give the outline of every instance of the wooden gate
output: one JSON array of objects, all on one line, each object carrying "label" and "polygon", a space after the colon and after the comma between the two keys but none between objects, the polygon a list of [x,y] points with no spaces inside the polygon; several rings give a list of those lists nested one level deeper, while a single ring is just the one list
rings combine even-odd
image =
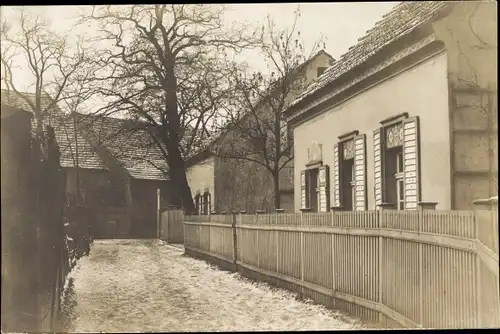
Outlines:
[{"label": "wooden gate", "polygon": [[184,214],[183,210],[174,209],[174,210],[168,209],[161,212],[161,218],[160,239],[169,243],[183,243],[184,239],[183,223],[184,219]]},{"label": "wooden gate", "polygon": [[124,238],[130,238],[132,233],[131,228],[130,214],[128,209],[126,207],[110,206],[111,207],[100,208],[95,211],[95,217],[92,222],[93,226],[92,232],[93,238],[98,239],[115,238],[119,239]]}]

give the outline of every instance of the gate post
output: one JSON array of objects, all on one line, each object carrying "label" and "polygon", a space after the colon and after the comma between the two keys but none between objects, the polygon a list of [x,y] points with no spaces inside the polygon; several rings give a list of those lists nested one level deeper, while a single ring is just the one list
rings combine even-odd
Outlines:
[{"label": "gate post", "polygon": [[[477,328],[490,327],[497,328],[500,324],[500,315],[499,317],[500,307],[498,300],[500,300],[500,287],[498,271],[489,287],[482,285],[481,276],[483,275],[481,263],[482,260],[476,254],[476,277],[475,284],[477,317]],[[498,196],[485,199],[480,199],[473,202],[475,207],[476,243],[488,249],[497,256],[496,265],[498,266],[499,243],[498,236]],[[483,297],[486,299],[486,304],[492,300],[496,301],[489,307],[484,307]]]}]

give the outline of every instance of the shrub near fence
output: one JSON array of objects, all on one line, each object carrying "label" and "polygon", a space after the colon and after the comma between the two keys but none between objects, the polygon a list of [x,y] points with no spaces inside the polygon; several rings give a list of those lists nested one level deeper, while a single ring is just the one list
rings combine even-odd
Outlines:
[{"label": "shrub near fence", "polygon": [[489,210],[465,211],[384,211],[253,215],[187,216],[184,225],[185,247],[187,254],[215,261],[251,277],[262,279],[299,292],[322,304],[343,310],[371,321],[377,321],[388,327],[462,328],[495,327],[500,326],[498,248],[498,220]]}]

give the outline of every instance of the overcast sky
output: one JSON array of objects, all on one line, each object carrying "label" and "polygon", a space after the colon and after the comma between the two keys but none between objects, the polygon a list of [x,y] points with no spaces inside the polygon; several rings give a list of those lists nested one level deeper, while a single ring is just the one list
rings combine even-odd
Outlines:
[{"label": "overcast sky", "polygon": [[[358,38],[362,36],[386,13],[394,6],[396,2],[347,2],[343,3],[300,3],[301,16],[297,25],[297,30],[301,32],[302,42],[308,51],[320,35],[324,35],[326,39],[326,50],[336,59],[356,43]],[[227,11],[225,17],[227,23],[238,22],[245,22],[257,25],[263,24],[268,14],[275,20],[278,29],[283,29],[290,26],[293,22],[294,15],[293,13],[299,3],[280,3],[278,4],[233,4],[227,5]],[[31,6],[31,11],[40,13],[52,22],[54,28],[63,34],[76,33],[74,27],[75,18],[81,8],[77,6]],[[28,87],[30,83],[29,76],[23,75],[21,70],[25,66],[20,59],[17,65],[21,68],[14,73],[18,89],[30,91]],[[245,58],[255,69],[265,70],[264,61],[256,54],[250,54]],[[13,7],[2,6],[1,12],[2,20],[9,17]]]}]

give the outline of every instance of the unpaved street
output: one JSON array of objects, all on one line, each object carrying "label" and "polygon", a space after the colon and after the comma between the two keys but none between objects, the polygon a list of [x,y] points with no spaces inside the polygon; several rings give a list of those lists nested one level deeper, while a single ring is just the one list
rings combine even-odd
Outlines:
[{"label": "unpaved street", "polygon": [[182,248],[166,245],[160,242],[151,240],[106,241],[97,241],[92,247],[90,257],[82,259],[80,264],[74,273],[77,304],[75,312],[77,317],[75,327],[75,332],[178,331],[243,331],[266,330],[315,330],[356,329],[360,325],[320,306],[296,300],[291,293],[262,284],[257,284],[247,280],[238,275],[218,270],[201,261],[184,256]]}]

